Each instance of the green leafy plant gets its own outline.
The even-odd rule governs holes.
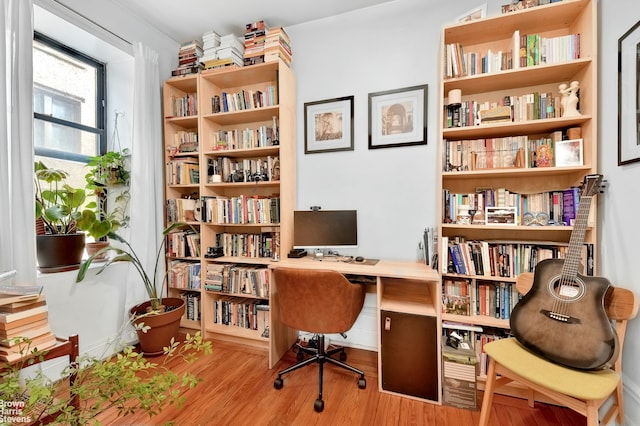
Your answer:
[[[85,210],[86,195],[85,188],[73,188],[65,181],[69,176],[67,171],[49,168],[41,161],[37,161],[34,166],[35,182],[35,195],[36,219],[42,219],[47,234],[69,234],[77,232],[78,227],[77,222]]]
[[[195,230],[192,226],[181,222],[175,222],[163,230],[163,238],[155,258],[154,270],[150,274],[146,271],[141,261],[127,240],[113,232],[108,233],[108,238],[113,241],[116,241],[124,245],[124,248],[115,246],[111,244],[101,249],[91,256],[86,259],[81,265],[77,273],[76,282],[83,281],[88,270],[95,259],[100,257],[101,254],[111,251],[115,252],[115,255],[107,260],[95,274],[99,274],[112,264],[118,262],[128,262],[132,263],[142,280],[151,303],[151,309],[157,311],[162,303],[163,292],[166,287],[165,284],[167,273],[159,274],[159,263],[163,253],[167,235],[175,229],[188,226]]]
[[[86,165],[91,168],[85,176],[87,193],[96,198],[87,204],[87,210],[83,211],[81,216],[78,220],[78,226],[85,231],[96,240],[103,238],[111,232],[115,232],[121,228],[128,226],[129,222],[128,207],[130,199],[129,185],[130,175],[126,161],[129,152],[125,150],[121,152],[109,151],[103,155],[91,157]],[[112,193],[117,195],[109,197]]]
[[[124,149],[123,151],[109,151],[102,155],[91,157],[87,163],[91,170],[85,176],[88,185],[95,185],[99,187],[104,187],[120,185],[128,186],[130,179],[130,173],[127,166],[128,150]]]
[[[199,332],[194,335],[187,334],[184,340],[179,343],[173,339],[158,362],[151,362],[129,345],[114,355],[102,358],[83,356],[63,371],[62,380],[52,381],[40,372],[22,382],[20,370],[32,364],[34,359],[40,358],[45,352],[31,350],[29,338],[17,338],[24,361],[16,364],[0,366],[5,367],[0,374],[0,402],[13,405],[14,415],[27,418],[34,424],[49,413],[61,412],[53,424],[76,425],[100,424],[96,416],[108,410],[116,410],[120,417],[143,410],[151,417],[157,414],[167,405],[175,404],[180,408],[185,400],[183,392],[196,386],[202,380],[190,373],[179,374],[168,368],[167,364],[172,358],[190,365],[201,356],[212,353],[211,342],[204,341]],[[76,410],[71,403],[74,397],[79,398],[80,408]],[[69,377],[75,373],[76,377],[74,384],[69,386]]]

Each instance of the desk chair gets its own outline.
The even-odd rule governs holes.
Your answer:
[[[613,287],[605,298],[605,309],[610,319],[614,321],[619,340],[620,354],[611,369],[592,371],[573,370],[548,361],[527,350],[514,338],[503,339],[486,344],[484,348],[490,359],[479,425],[487,426],[492,404],[493,394],[496,388],[513,381],[521,384],[529,388],[529,405],[533,407],[536,392],[587,417],[587,426],[598,425],[598,410],[607,400],[612,399],[612,404],[603,417],[602,424],[608,424],[617,413],[617,424],[624,424],[623,392],[621,379],[622,353],[627,321],[636,316],[638,309],[637,297],[632,291]],[[533,273],[526,273],[518,276],[516,284],[519,293],[524,294],[530,289],[533,282]]]
[[[319,395],[314,404],[315,411],[322,412],[324,408],[323,393],[323,367],[327,362],[359,374],[358,386],[363,390],[366,386],[364,372],[345,363],[346,355],[343,347],[326,351],[324,334],[333,333],[344,333],[352,327],[363,307],[365,292],[365,286],[350,283],[341,273],[329,270],[313,270],[289,268],[277,268],[273,270],[281,320],[286,325],[294,329],[318,334],[317,347],[305,347],[298,345],[298,363],[279,372],[274,384],[275,389],[281,389],[283,385],[283,375],[305,366],[317,363],[319,368]],[[340,352],[340,360],[330,357]],[[310,358],[304,359],[304,354],[311,354]]]

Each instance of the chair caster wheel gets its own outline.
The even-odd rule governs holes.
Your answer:
[[[364,378],[360,378],[358,381],[358,387],[361,389],[365,389],[366,387],[366,379]]]
[[[314,403],[314,410],[317,412],[322,412],[324,408],[324,401],[321,399],[316,399]]]
[[[340,352],[340,356],[339,357],[340,361],[345,362],[347,359],[347,355],[345,351],[341,351],[343,352]]]
[[[297,361],[302,361],[304,357],[304,353],[301,351],[300,350],[297,354]]]
[[[276,378],[274,381],[274,388],[279,390],[280,389],[283,387],[283,380],[280,378]]]

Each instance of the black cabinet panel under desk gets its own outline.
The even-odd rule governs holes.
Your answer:
[[[438,401],[437,336],[437,325],[435,317],[387,311],[381,310],[381,335],[382,389],[435,401]]]

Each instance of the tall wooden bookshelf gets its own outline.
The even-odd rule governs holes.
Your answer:
[[[452,242],[465,243],[481,247],[489,244],[521,247],[526,245],[563,247],[568,244],[572,229],[571,224],[524,225],[522,216],[531,204],[521,201],[535,193],[560,192],[580,185],[586,175],[597,171],[597,6],[592,0],[564,0],[559,2],[443,27],[443,59],[440,92],[441,105],[440,146],[441,159],[438,197],[439,237],[439,268],[442,278],[443,301],[454,288],[467,285],[469,311],[452,309],[442,304],[443,334],[451,327],[462,324],[469,328],[483,331],[470,331],[467,336],[475,338],[490,330],[507,333],[509,329],[509,309],[497,316],[495,311],[476,312],[479,296],[475,288],[492,289],[500,294],[515,284],[515,275],[523,270],[514,268],[509,276],[496,276],[472,269],[465,272],[456,271],[449,258],[448,247]],[[582,164],[561,166],[534,163],[532,140],[558,139],[570,129],[569,136],[579,135],[583,147]],[[541,39],[574,40],[571,48],[579,50],[579,55],[552,60],[549,50],[542,51],[542,56],[548,55],[547,62],[520,64],[520,47],[527,47],[535,34]],[[515,223],[503,223],[498,215],[495,223],[488,223],[483,210],[476,205],[481,192],[483,203],[488,204],[487,190],[507,190],[516,201]],[[511,102],[534,98],[538,97],[523,116],[515,113],[516,105],[511,107],[511,119],[502,121],[479,120],[480,115],[466,112],[464,107],[475,102],[489,108],[499,117],[506,97]],[[579,81],[579,115],[565,117],[556,112],[561,101],[558,97],[560,84],[570,85],[572,81]],[[597,211],[592,207],[585,243],[591,247],[592,273],[596,273]],[[481,59],[472,66],[473,52],[479,57],[488,56],[489,52],[495,57],[491,71],[483,72]],[[466,126],[455,126],[451,117],[459,101]],[[511,151],[511,156],[501,163],[490,164],[488,157],[495,159],[499,150]],[[513,249],[510,261],[522,265],[523,253]],[[519,157],[515,137],[524,137],[521,148]],[[467,206],[476,211],[471,224]],[[483,388],[484,380],[481,374],[478,381],[479,388]],[[549,107],[536,111],[542,102]],[[467,69],[463,69],[461,61],[466,60]],[[512,394],[518,394],[517,388],[511,388]],[[522,53],[530,54],[528,47]],[[543,101],[541,94],[548,94]]]
[[[170,295],[194,298],[195,317],[182,319],[182,327],[202,331],[205,337],[243,343],[268,350],[270,367],[275,364],[284,351],[281,347],[288,332],[277,320],[277,303],[270,293],[268,266],[292,247],[293,212],[295,204],[295,82],[292,70],[281,61],[238,68],[204,71],[199,74],[171,78],[164,83],[164,126],[166,177],[167,222],[185,221],[199,231],[197,253],[189,253],[184,257],[168,251],[167,264],[170,272],[185,265],[199,264],[198,288],[186,289],[170,284]],[[219,309],[224,309],[235,318],[240,308],[245,313],[244,326],[230,325]],[[233,274],[241,285],[237,288],[218,288],[223,274],[226,281]],[[258,291],[254,289],[256,276],[263,280]],[[258,311],[262,311],[258,330]],[[171,108],[177,102],[181,108]]]

